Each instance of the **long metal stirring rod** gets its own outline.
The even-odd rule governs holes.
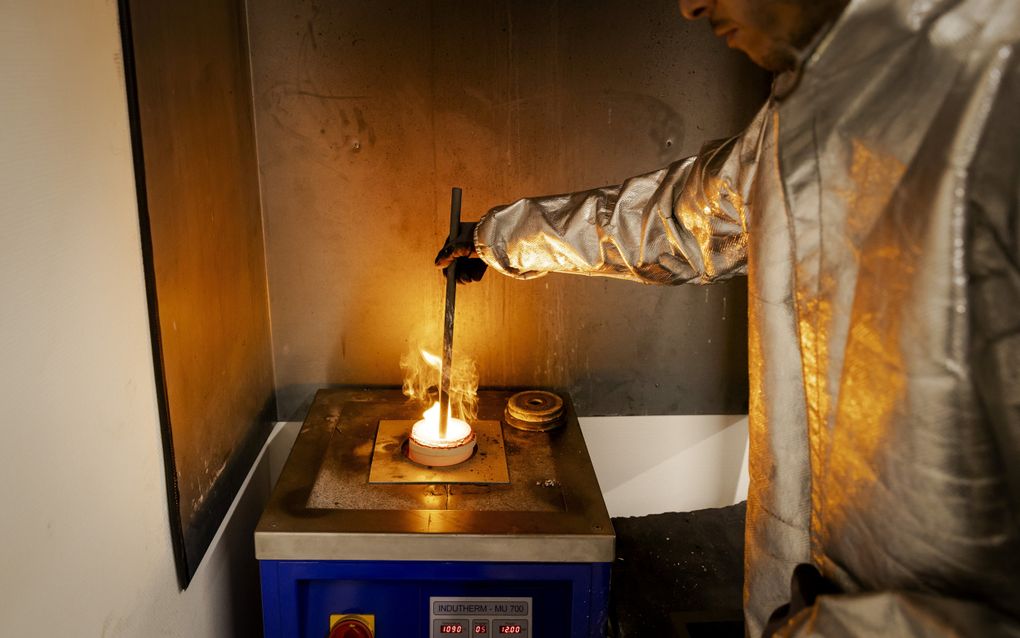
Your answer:
[[[453,332],[454,324],[456,293],[456,259],[447,267],[447,280],[445,300],[444,328],[443,339],[443,357],[441,370],[439,436],[442,440],[446,435],[448,414],[450,403],[450,398],[449,394],[452,372]],[[459,234],[461,199],[462,192],[460,188],[452,188],[450,223],[450,240],[455,240]]]

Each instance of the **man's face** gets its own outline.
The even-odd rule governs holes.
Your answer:
[[[708,19],[716,35],[724,39],[729,47],[743,51],[758,65],[771,71],[781,71],[791,68],[795,62],[797,50],[807,45],[815,33],[827,22],[835,18],[846,4],[848,0],[678,0],[685,19],[693,20],[704,18]]]

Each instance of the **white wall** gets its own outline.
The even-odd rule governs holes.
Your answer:
[[[114,0],[0,0],[0,401],[4,415],[0,428],[0,636],[18,638],[46,635],[225,637],[248,618],[258,624],[258,607],[239,608],[237,588],[230,580],[250,567],[244,545],[261,504],[247,504],[226,532],[235,537],[214,547],[188,591],[178,593],[171,549],[151,355],[116,8]]]
[[[708,415],[686,416],[597,417],[580,418],[580,423],[610,516],[635,516],[672,511],[685,511],[730,505],[746,499],[748,483],[747,460],[747,416]]]

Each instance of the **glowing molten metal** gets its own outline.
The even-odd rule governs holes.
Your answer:
[[[435,403],[423,415],[423,419],[416,422],[412,428],[408,448],[408,454],[411,460],[424,465],[435,466],[448,466],[463,462],[472,456],[475,446],[475,435],[470,425],[465,421],[448,416],[446,434],[445,438],[439,436],[439,404]]]

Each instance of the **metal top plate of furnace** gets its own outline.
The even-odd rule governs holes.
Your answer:
[[[255,550],[259,560],[399,560],[549,562],[612,562],[615,536],[575,413],[567,397],[563,396],[565,426],[548,432],[527,432],[501,425],[509,483],[457,483],[438,479],[427,483],[370,483],[371,466],[380,422],[412,421],[420,417],[421,406],[408,402],[398,389],[362,389],[340,388],[318,392],[255,531]],[[486,390],[479,392],[478,421],[499,424],[512,391]],[[383,437],[398,438],[384,427]]]
[[[451,483],[506,484],[510,482],[505,455],[501,424],[495,421],[473,421],[471,425],[476,435],[476,450],[468,460],[453,466],[435,467],[419,465],[408,458],[403,447],[415,420],[380,420],[375,440],[375,444],[370,464],[369,483],[384,484],[409,483]]]
[[[395,445],[403,434],[395,431],[394,422],[403,421],[407,432],[413,422],[412,417],[420,417],[421,406],[402,399],[398,402],[351,402],[343,406],[339,419],[328,431],[328,439],[306,504],[307,508],[343,510],[430,510],[505,512],[546,512],[563,511],[565,506],[559,473],[548,435],[520,432],[511,428],[503,429],[498,421],[491,419],[476,420],[471,423],[482,423],[482,434],[498,429],[502,438],[501,450],[506,474],[496,474],[498,467],[487,458],[485,464],[492,470],[487,477],[508,478],[500,482],[490,482],[484,474],[478,474],[479,481],[459,480],[457,474],[446,474],[433,470],[431,482],[414,468],[427,469],[402,458],[402,468],[412,474],[409,481],[377,482],[371,478],[375,463],[373,451],[378,449],[380,423],[387,424],[382,435],[387,451],[377,458],[396,460]],[[488,445],[487,454],[495,454],[494,445]]]

